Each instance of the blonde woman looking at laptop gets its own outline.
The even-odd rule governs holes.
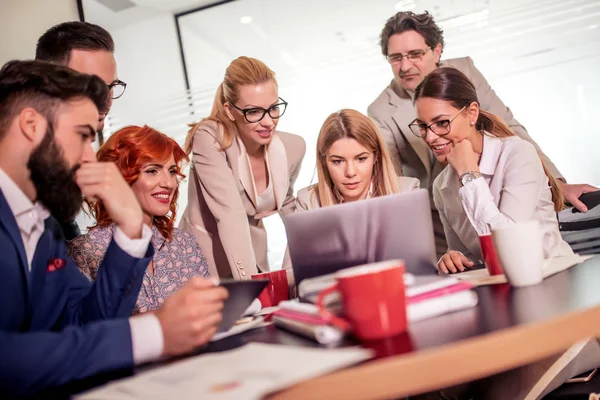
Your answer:
[[[210,275],[225,278],[250,279],[252,274],[269,271],[267,259],[267,238],[262,219],[274,213],[283,214],[294,211],[295,203],[293,188],[305,151],[305,142],[301,137],[276,130],[279,119],[285,112],[287,104],[279,95],[274,72],[259,60],[247,57],[238,57],[227,67],[222,84],[218,88],[210,116],[192,127],[189,132],[184,146],[192,161],[188,191],[188,203],[179,227],[193,235],[205,253]]]
[[[397,176],[382,138],[374,123],[368,117],[357,111],[350,109],[344,109],[330,115],[323,124],[317,142],[317,163],[318,183],[300,190],[297,195],[296,210],[302,211],[407,191],[419,188],[419,180],[415,178]]]

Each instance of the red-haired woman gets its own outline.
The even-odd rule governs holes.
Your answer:
[[[173,226],[175,221],[179,182],[184,176],[181,172],[181,164],[189,160],[185,153],[174,140],[150,127],[129,126],[120,130],[110,137],[97,153],[98,161],[110,161],[115,163],[133,190],[143,209],[145,224],[151,227],[153,231],[152,243],[155,250],[154,258],[147,268],[134,313],[144,312],[160,308],[165,299],[174,293],[194,275],[208,277],[207,261],[193,236]],[[101,261],[113,235],[114,225],[102,202],[89,202],[91,212],[96,220],[96,225],[90,228],[89,232],[74,239],[68,246],[69,254],[88,278],[94,280]]]

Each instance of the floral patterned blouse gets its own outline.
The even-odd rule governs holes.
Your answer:
[[[153,235],[151,241],[155,251],[153,262],[154,273],[147,269],[144,276],[142,285],[133,314],[159,309],[166,299],[180,288],[193,276],[209,277],[208,272],[207,262],[201,250],[194,237],[180,229],[174,228],[171,241],[167,241],[156,228],[152,226]],[[84,274],[92,281],[96,279],[98,268],[113,237],[114,224],[108,227],[97,227],[92,229],[87,233],[77,237],[67,244],[68,253]]]

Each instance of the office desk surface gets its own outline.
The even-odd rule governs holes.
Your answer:
[[[565,350],[576,341],[592,336],[600,336],[600,255],[568,270],[548,278],[540,285],[524,288],[512,288],[507,284],[476,288],[479,298],[478,306],[472,309],[446,315],[410,325],[408,332],[386,340],[361,344],[376,351],[376,359],[360,365],[302,383],[272,396],[273,399],[327,399],[395,398],[434,390],[477,379],[537,361]],[[214,344],[204,351],[226,350],[252,341],[314,347],[314,342],[272,327],[268,327]],[[343,345],[358,344],[348,339]]]

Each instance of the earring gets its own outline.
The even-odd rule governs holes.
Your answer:
[[[472,120],[470,123],[471,126],[474,126],[475,124],[474,120],[473,122]]]

